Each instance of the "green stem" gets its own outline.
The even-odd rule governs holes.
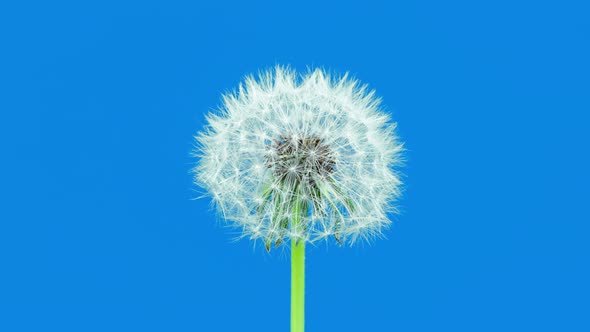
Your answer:
[[[304,299],[305,277],[305,240],[302,239],[298,241],[292,240],[291,257],[291,332],[304,332]]]
[[[304,332],[304,299],[305,279],[305,240],[303,237],[298,239],[293,237],[291,240],[291,325],[291,332]],[[307,205],[304,201],[300,200],[297,193],[293,207],[292,229],[299,234],[303,233],[305,227],[303,224],[303,218],[307,210]]]

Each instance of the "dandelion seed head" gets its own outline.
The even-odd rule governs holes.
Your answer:
[[[400,195],[402,183],[397,169],[401,162],[402,145],[395,134],[395,124],[380,108],[380,100],[364,85],[346,75],[334,78],[320,68],[300,76],[290,69],[279,66],[256,76],[248,76],[235,92],[224,95],[219,110],[207,116],[208,126],[196,136],[197,144],[195,155],[200,159],[193,170],[195,183],[206,189],[222,217],[243,230],[243,235],[253,239],[261,239],[267,244],[303,239],[310,242],[332,238],[341,243],[353,243],[360,240],[369,240],[381,234],[391,222],[387,214],[396,211],[395,202]]]

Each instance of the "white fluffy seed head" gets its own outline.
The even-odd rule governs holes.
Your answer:
[[[194,152],[199,159],[197,166],[193,169],[195,183],[206,190],[223,218],[240,227],[244,236],[263,240],[268,250],[272,244],[278,245],[287,240],[303,240],[311,242],[331,238],[340,243],[353,243],[360,239],[370,239],[380,234],[390,223],[387,213],[396,212],[393,204],[400,194],[401,180],[395,168],[400,165],[403,147],[395,135],[395,124],[379,109],[380,101],[366,86],[347,76],[333,78],[323,70],[318,69],[301,76],[288,68],[280,67],[246,78],[237,91],[223,96],[223,104],[215,114],[208,114],[208,126],[196,136],[197,146]]]

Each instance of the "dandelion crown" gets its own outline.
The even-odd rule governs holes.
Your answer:
[[[400,193],[400,177],[395,168],[401,163],[400,154],[403,149],[395,134],[395,123],[391,122],[388,115],[380,111],[380,100],[364,85],[346,76],[335,78],[319,69],[300,76],[288,68],[277,67],[253,77],[247,77],[236,92],[223,95],[223,104],[216,113],[208,115],[208,126],[198,135],[195,153],[200,159],[194,170],[196,183],[207,190],[222,217],[241,229],[243,236],[262,241],[268,250],[288,240],[310,242],[331,238],[338,242],[351,244],[360,239],[370,239],[380,234],[390,223],[386,213],[395,212],[393,204]]]

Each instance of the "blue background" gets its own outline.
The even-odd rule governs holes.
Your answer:
[[[0,142],[1,146],[0,273],[0,331],[288,331],[289,317],[289,259],[287,250],[269,253],[245,240],[234,242],[235,234],[218,223],[206,200],[190,200],[197,195],[190,177],[192,137],[204,124],[204,114],[220,104],[220,94],[235,87],[244,75],[277,64],[289,64],[299,70],[318,65],[339,72],[348,71],[377,90],[407,144],[406,191],[394,226],[386,233],[388,239],[352,248],[320,245],[308,251],[307,298],[307,331],[590,331],[589,178],[590,45],[589,8],[580,1],[372,1],[320,3],[315,1],[281,2],[42,2],[17,1],[0,5]]]

